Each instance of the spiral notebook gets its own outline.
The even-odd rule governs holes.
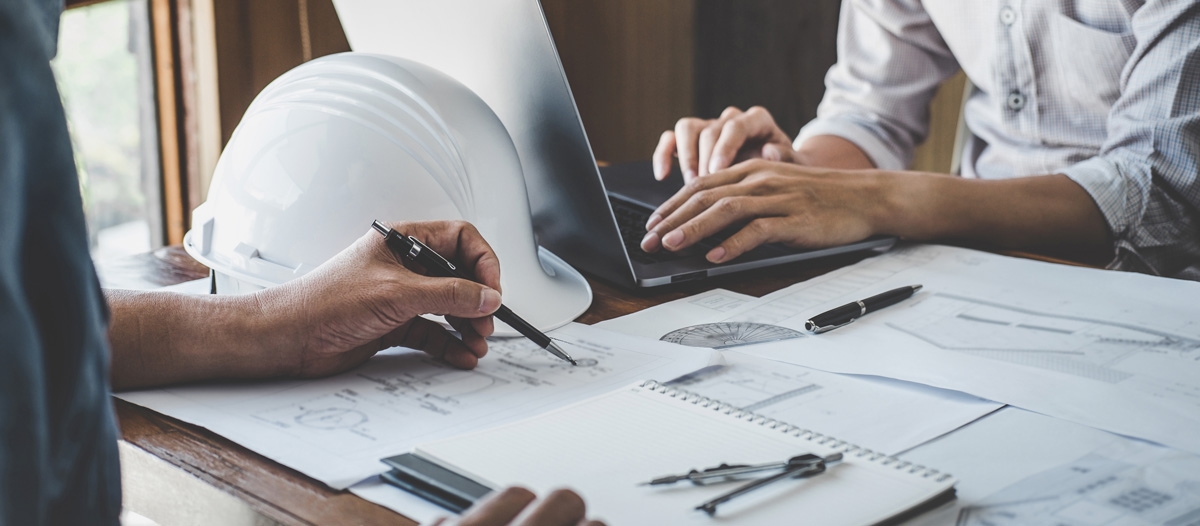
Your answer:
[[[896,523],[953,498],[955,480],[951,475],[890,457],[787,423],[777,421],[686,391],[647,381],[511,424],[420,445],[413,454],[494,488],[519,484],[543,494],[563,485],[579,491],[587,502],[590,515],[613,524],[776,524],[867,525]],[[737,486],[737,482],[700,486],[684,482],[669,486],[639,486],[655,477],[718,465],[775,462],[808,453],[824,456],[841,451],[845,459],[816,477],[778,482],[722,505],[714,518],[694,507]]]

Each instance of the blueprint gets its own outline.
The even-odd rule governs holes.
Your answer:
[[[808,318],[825,310],[901,286],[921,284],[925,287],[910,300],[860,318],[844,328],[808,338],[743,347],[744,352],[830,371],[884,376],[958,390],[1091,426],[1200,453],[1200,299],[1200,283],[1045,263],[944,246],[910,245],[749,302],[726,316],[724,321],[748,321],[801,329]]]
[[[1118,321],[1067,315],[1016,307],[986,300],[945,293],[933,293],[914,303],[890,319],[885,325],[942,349],[1024,365],[1112,384],[1138,380],[1139,376],[1178,376],[1177,383],[1200,378],[1200,338]],[[1192,389],[1187,396],[1200,403],[1200,393]],[[1154,390],[1153,384],[1138,388]]]
[[[1090,453],[1071,462],[1052,468],[1014,484],[977,503],[966,506],[959,512],[957,526],[1082,526],[1097,525],[1146,526],[1186,526],[1200,523],[1200,457],[1160,448],[1134,444],[1121,444]]]
[[[339,489],[386,470],[380,458],[409,451],[415,443],[496,425],[551,409],[645,379],[668,380],[721,360],[716,353],[631,337],[573,323],[550,333],[580,364],[576,367],[558,359],[524,339],[491,340],[488,353],[473,371],[458,370],[417,351],[398,349],[386,350],[354,370],[328,378],[314,380],[190,386],[120,394],[122,399],[207,428],[255,451]]]
[[[1200,505],[1196,497],[1196,481],[1200,476],[1199,457],[1016,408],[1006,407],[954,432],[901,455],[901,460],[937,467],[958,477],[956,501],[904,524],[908,526],[945,526],[957,523],[977,525],[1008,526],[1050,524],[1062,525],[1101,524],[1113,526],[1148,523],[1119,514],[1095,514],[1093,504],[1106,505],[1103,492],[1088,492],[1087,487],[1112,475],[1135,494],[1145,493],[1138,488],[1170,494],[1180,512],[1166,515],[1180,516]],[[1102,517],[1120,519],[1083,521],[1082,517]],[[1045,476],[1056,471],[1066,476]],[[1171,474],[1172,465],[1180,468]]]
[[[486,365],[470,371],[456,369],[425,354],[412,352],[383,356],[340,378],[337,389],[290,389],[280,396],[265,398],[249,416],[259,422],[300,437],[323,448],[366,447],[394,439],[395,422],[429,418],[453,421],[457,415],[477,412],[479,408],[493,405],[495,400],[519,398],[523,393],[587,383],[613,374],[615,367],[640,370],[660,357],[650,354],[617,355],[612,348],[574,345],[570,352],[576,355],[578,366],[572,366],[521,338],[491,341]],[[313,392],[310,398],[296,398],[300,392]],[[280,405],[272,406],[265,400],[280,400]]]
[[[1082,360],[1097,365],[1094,372],[1069,368],[1049,367],[1055,370],[1115,383],[1133,375],[1112,369],[1105,370],[1104,363],[1112,363],[1139,352],[1161,354],[1167,359],[1189,358],[1200,349],[1200,340],[1120,322],[1051,313],[1019,308],[990,301],[945,293],[933,293],[904,311],[903,315],[888,322],[888,326],[929,342],[941,348],[966,352],[997,353],[1005,359],[1022,361],[1010,355],[1025,353],[1070,356],[1079,356]]]

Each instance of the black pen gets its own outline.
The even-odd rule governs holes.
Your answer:
[[[841,306],[817,315],[808,320],[805,325],[806,330],[818,334],[843,326],[866,314],[895,304],[910,297],[923,287],[918,284],[898,288],[858,301]]]
[[[444,277],[450,277],[474,281],[470,277],[466,276],[451,263],[431,248],[412,236],[405,236],[384,225],[378,221],[374,221],[372,225],[374,229],[384,235],[386,243],[391,250],[405,259],[419,264],[432,273]],[[576,361],[556,345],[549,337],[521,318],[506,306],[501,305],[493,315],[510,326],[542,348],[573,365],[577,365]]]

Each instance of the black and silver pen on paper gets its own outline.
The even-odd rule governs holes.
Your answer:
[[[460,271],[457,267],[419,240],[411,236],[406,236],[377,221],[373,221],[372,227],[383,235],[386,243],[391,250],[405,259],[419,264],[427,269],[430,273],[444,277],[474,280]],[[573,358],[560,348],[546,335],[517,315],[508,307],[501,305],[493,315],[539,346],[557,357],[574,365],[578,364]]]
[[[861,300],[838,307],[814,316],[805,323],[806,330],[818,334],[826,332],[845,325],[871,312],[893,305],[910,297],[923,287],[918,284],[898,288]]]

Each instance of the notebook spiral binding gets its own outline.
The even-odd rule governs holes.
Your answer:
[[[853,455],[857,458],[864,458],[868,461],[926,478],[933,478],[938,482],[943,482],[953,475],[880,453],[819,433],[805,429],[752,412],[739,409],[735,406],[682,389],[668,386],[653,380],[648,380],[641,383],[641,387],[706,408],[712,409],[742,420],[775,429],[787,434],[839,450],[845,455]]]

